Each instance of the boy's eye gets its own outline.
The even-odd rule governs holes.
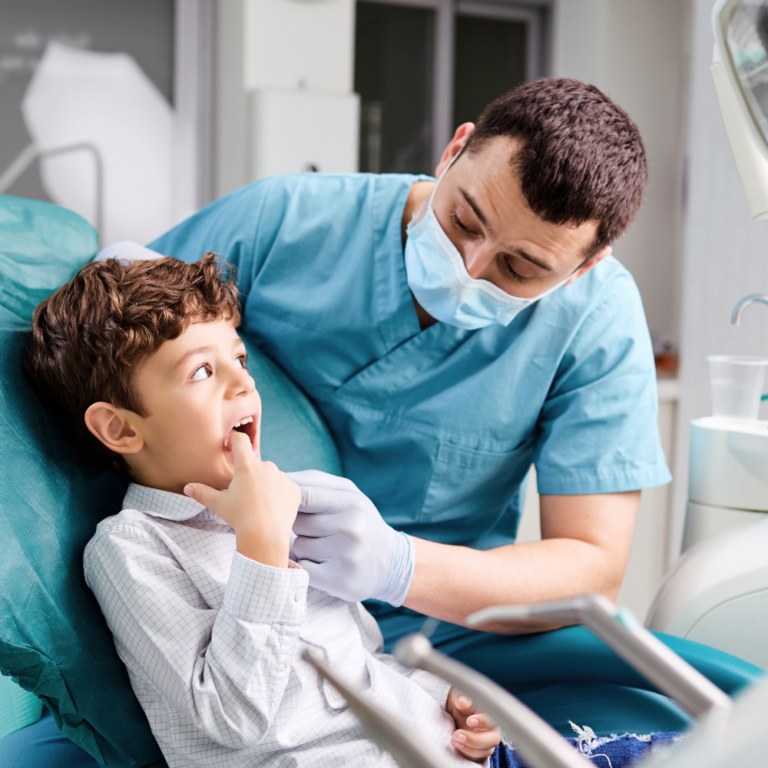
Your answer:
[[[210,372],[208,364],[205,364],[196,369],[191,378],[192,381],[200,381],[209,378]]]
[[[247,366],[246,364],[248,357],[247,353],[243,353],[236,358],[239,363],[239,367],[240,367],[247,370]]]

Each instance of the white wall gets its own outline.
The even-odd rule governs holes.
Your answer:
[[[354,0],[245,0],[243,34],[248,43],[245,49],[245,65],[244,84],[246,89],[267,88],[348,94],[352,92],[354,72]]]
[[[607,74],[606,70],[607,42],[611,0],[557,0],[554,4],[554,29],[552,73],[553,77],[571,77],[585,82],[594,84],[601,89],[605,87]]]
[[[710,413],[709,375],[705,359],[707,355],[718,353],[768,356],[768,317],[763,306],[749,307],[739,327],[730,326],[730,314],[736,302],[746,294],[768,291],[768,222],[756,222],[751,219],[724,130],[709,69],[712,59],[713,39],[710,22],[713,0],[693,0],[688,149],[688,197],[682,272],[681,345],[681,397],[678,419],[677,477],[671,545],[671,560],[679,553],[687,485],[688,433],[690,420]],[[762,418],[767,415],[764,404]]]
[[[630,230],[614,247],[615,254],[633,274],[642,295],[651,331],[656,336],[678,340],[679,316],[679,273],[681,261],[683,150],[687,98],[688,54],[686,41],[690,0],[559,0],[555,8],[555,32],[553,74],[558,77],[573,77],[596,85],[624,109],[638,126],[645,145],[649,169],[649,181],[645,203]]]
[[[216,127],[215,197],[219,198],[247,183],[249,154],[247,150],[246,132],[248,128],[248,102],[245,87],[244,51],[246,44],[244,29],[245,4],[243,0],[218,0],[217,34]]]

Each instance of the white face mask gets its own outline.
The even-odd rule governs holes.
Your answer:
[[[408,285],[418,302],[426,312],[439,321],[461,328],[472,330],[488,326],[495,323],[506,327],[519,312],[563,285],[571,276],[533,299],[513,296],[487,281],[473,278],[468,274],[462,257],[442,228],[432,208],[433,199],[442,179],[459,155],[457,154],[442,173],[426,204],[408,225],[405,258]]]

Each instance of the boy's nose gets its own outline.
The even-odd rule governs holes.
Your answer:
[[[255,382],[246,369],[236,369],[233,377],[231,389],[235,396],[246,395],[252,394],[255,390]]]
[[[255,390],[255,382],[250,376],[246,376],[244,380],[241,385],[241,389],[240,393],[246,395],[251,395]]]

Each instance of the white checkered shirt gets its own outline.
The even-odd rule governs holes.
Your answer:
[[[382,652],[382,636],[374,619],[361,605],[346,602],[308,586],[308,574],[293,562],[289,568],[271,568],[236,553],[234,532],[218,515],[189,497],[132,484],[126,493],[123,512],[100,523],[84,554],[85,579],[96,596],[115,639],[118,654],[127,667],[134,690],[169,766],[282,767],[395,766],[392,757],[378,748],[341,697],[300,657],[307,644],[323,649],[335,669],[419,733],[425,742],[457,765],[470,766],[449,744],[455,725],[444,709],[449,684],[425,672],[407,669]]]

